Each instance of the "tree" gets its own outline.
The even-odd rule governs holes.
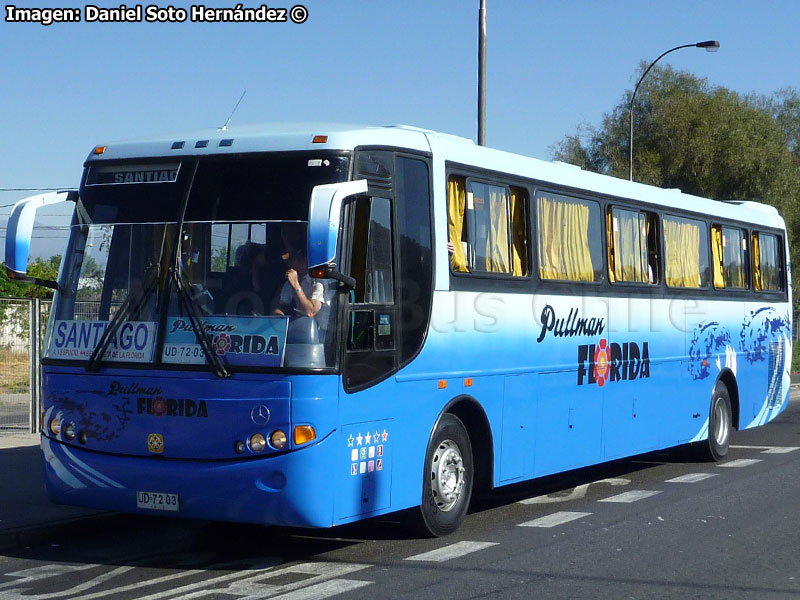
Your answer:
[[[751,95],[744,96],[686,72],[655,66],[637,92],[634,107],[634,180],[666,188],[678,188],[687,193],[723,200],[750,200],[768,203],[778,208],[787,223],[793,263],[800,264],[800,108],[800,95],[792,89],[781,90],[771,97]],[[574,134],[568,135],[554,148],[554,157],[591,171],[627,178],[629,166],[629,107],[631,92],[627,92],[610,113],[605,114],[599,128],[584,125]]]

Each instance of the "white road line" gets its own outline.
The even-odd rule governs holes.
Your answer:
[[[769,449],[761,452],[767,454],[782,454],[789,453],[796,450],[800,449],[800,448],[796,447],[773,447]]]
[[[474,552],[496,545],[498,543],[486,542],[482,542],[462,541],[439,549],[413,556],[407,558],[404,560],[417,561],[442,562],[461,557]]]
[[[272,600],[323,600],[332,596],[348,592],[375,583],[370,581],[366,581],[339,579],[335,579],[307,587],[278,596],[273,597]]]
[[[743,449],[762,450],[762,453],[775,454],[782,454],[791,452],[800,449],[800,447],[790,447],[768,446],[737,445],[731,445],[730,448],[735,449]]]
[[[580,485],[570,490],[529,498],[518,502],[521,504],[535,504],[558,503],[579,499],[585,497],[591,484],[607,484],[613,486],[621,486],[630,484],[630,480],[621,478],[608,478]]]
[[[576,520],[590,515],[593,513],[583,512],[577,512],[561,511],[546,516],[522,523],[517,525],[521,527],[528,527],[549,528]]]
[[[624,503],[630,503],[654,496],[662,492],[661,491],[653,490],[632,490],[611,497],[600,500],[597,502]]]
[[[718,464],[717,467],[746,467],[763,461],[760,459],[738,459],[724,463]]]
[[[670,479],[665,482],[672,483],[695,483],[719,475],[714,473],[692,473]]]
[[[269,598],[282,594],[285,596],[299,590],[303,591],[348,574],[365,569],[372,565],[365,564],[331,563],[301,563],[284,567],[242,571],[210,580],[198,582],[192,586],[185,586],[176,590],[167,590],[158,596],[150,595],[141,597],[150,600],[170,598],[172,600],[197,600],[204,598],[231,595],[237,596],[238,600],[249,600]],[[293,583],[277,584],[269,583],[289,574],[297,574],[309,576]],[[176,592],[188,592],[176,597]],[[239,576],[238,580],[233,580],[233,576]],[[365,585],[371,582],[361,582]]]

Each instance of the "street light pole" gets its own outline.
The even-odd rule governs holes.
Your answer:
[[[633,109],[635,96],[642,81],[655,64],[662,58],[668,54],[677,50],[690,47],[703,48],[709,52],[713,52],[719,49],[720,45],[719,41],[713,40],[709,40],[692,44],[679,45],[664,52],[650,64],[639,79],[634,89],[629,106],[630,123],[629,144],[629,179],[633,182]]]
[[[486,146],[486,4],[485,0],[481,0],[479,12],[478,60],[478,144],[482,146]]]

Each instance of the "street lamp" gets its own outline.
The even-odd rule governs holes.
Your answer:
[[[638,81],[632,94],[629,106],[630,124],[630,132],[629,143],[630,159],[629,163],[630,171],[630,181],[633,181],[633,108],[635,96],[642,81],[651,69],[661,58],[670,53],[677,50],[690,47],[703,48],[710,52],[714,52],[718,50],[720,46],[719,41],[713,40],[709,40],[692,44],[679,45],[664,52],[649,65]]]

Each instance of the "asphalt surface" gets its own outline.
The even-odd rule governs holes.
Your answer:
[[[395,518],[369,521],[333,530],[307,531],[138,517],[89,518],[43,542],[0,551],[0,599],[60,598],[162,599],[185,598],[234,599],[247,598],[409,598],[422,599],[463,598],[800,598],[800,395],[795,391],[789,409],[767,427],[734,434],[731,451],[723,463],[698,463],[686,449],[650,454],[499,490],[476,502],[463,527],[453,535],[442,539],[413,539]]]

